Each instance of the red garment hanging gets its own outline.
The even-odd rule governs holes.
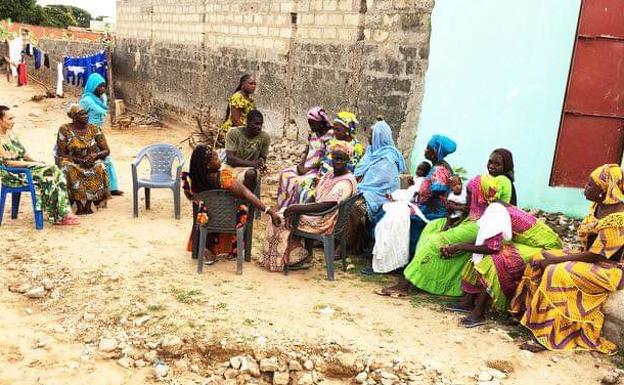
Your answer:
[[[26,63],[20,63],[17,68],[18,74],[18,86],[23,86],[28,84],[27,71],[27,67]]]

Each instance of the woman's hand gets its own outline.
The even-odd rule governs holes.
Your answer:
[[[454,244],[446,246],[445,246],[441,248],[441,251],[442,255],[445,259],[450,258],[462,251],[462,249],[460,244]]]
[[[543,258],[534,260],[530,263],[533,268],[539,268],[543,269],[550,265],[555,264],[561,262],[561,258],[559,258],[556,256],[548,252],[545,251],[541,254]]]
[[[282,219],[281,218],[275,211],[271,210],[270,210],[269,214],[271,217],[272,222],[275,227],[280,227],[282,223]]]
[[[293,216],[297,213],[297,209],[296,209],[295,205],[292,205],[287,208],[286,209],[283,213],[284,218],[289,218]]]

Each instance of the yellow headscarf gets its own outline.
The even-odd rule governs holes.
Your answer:
[[[605,198],[602,204],[615,204],[624,202],[624,175],[621,167],[616,164],[607,164],[597,168],[591,173],[590,178],[605,192]]]
[[[350,158],[353,154],[353,146],[348,142],[340,140],[335,140],[331,142],[330,141],[330,146],[329,148],[330,152],[337,151],[341,151],[348,155]]]
[[[334,122],[341,124],[345,127],[349,128],[350,132],[353,133],[357,127],[359,123],[355,114],[351,112],[346,111],[338,112]]]

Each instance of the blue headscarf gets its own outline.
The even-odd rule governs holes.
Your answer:
[[[370,168],[376,163],[384,159],[387,159],[395,163],[400,174],[406,170],[406,165],[403,156],[396,147],[392,135],[391,127],[384,121],[379,121],[372,126],[372,143],[367,149],[365,154],[356,167],[354,174],[357,177],[365,175]]]
[[[391,129],[387,123],[383,121],[378,121],[372,128],[372,142],[361,161],[357,165],[354,173],[356,177],[363,176],[363,180],[358,186],[358,190],[363,193],[367,206],[367,210],[370,218],[375,218],[383,204],[387,202],[386,194],[390,193],[398,189],[400,186],[399,174],[407,169],[402,155],[395,146],[392,134]]]
[[[440,135],[433,135],[429,142],[428,142],[427,146],[435,151],[437,159],[437,161],[442,161],[447,155],[451,154],[456,151],[457,146],[455,141],[446,136]]]
[[[103,124],[107,111],[107,105],[102,98],[98,97],[95,93],[96,88],[107,81],[98,73],[93,73],[88,78],[80,103],[89,114],[89,123],[99,126]]]

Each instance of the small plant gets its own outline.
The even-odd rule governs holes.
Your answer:
[[[175,297],[177,301],[186,304],[191,304],[195,303],[200,302],[200,298],[199,298],[202,294],[201,290],[193,289],[189,290],[185,290],[177,288],[172,286],[170,289],[171,294]]]

